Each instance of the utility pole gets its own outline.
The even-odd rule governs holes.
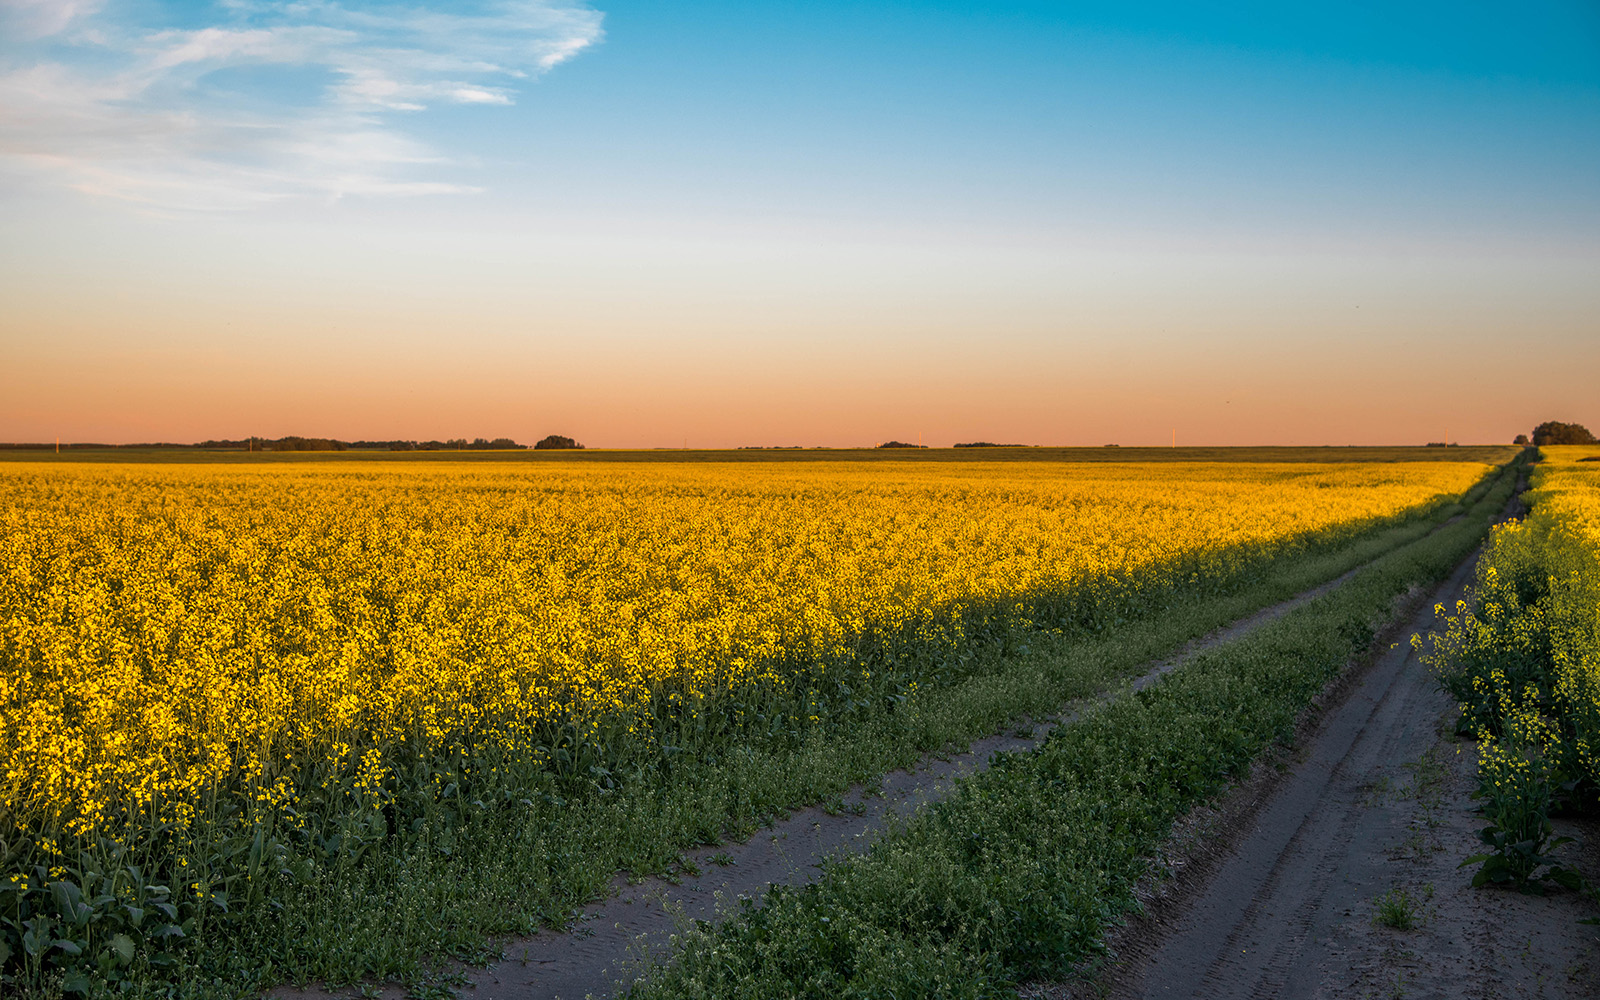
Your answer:
[[[60,451],[60,439],[58,434],[56,438],[55,450],[55,454],[59,455]]]
[[[1176,436],[1175,427],[1172,432],[1172,447],[1174,450],[1176,446],[1176,442],[1175,440]]]

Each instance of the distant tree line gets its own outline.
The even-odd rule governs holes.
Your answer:
[[[889,441],[877,445],[876,448],[883,449],[910,449],[925,448],[925,445],[913,444],[897,441]]]
[[[1013,443],[998,443],[983,441],[963,443],[955,443],[954,448],[986,448],[1009,447],[1027,447],[1024,445]]]
[[[365,450],[422,451],[468,450],[518,450],[527,448],[510,438],[429,440],[353,441],[295,436],[287,436],[276,439],[254,437],[239,439],[213,439],[191,444],[161,442],[117,445],[76,442],[59,444],[60,450],[147,449],[181,449],[291,452]],[[53,442],[0,442],[0,450],[54,451],[58,446]],[[568,447],[582,447],[571,443]]]
[[[489,450],[524,449],[524,446],[509,438],[486,439],[482,438],[419,441],[406,439],[345,441],[336,439],[308,438],[297,436],[287,436],[279,439],[269,439],[257,437],[235,440],[209,440],[193,447],[215,449],[288,452],[313,451],[379,450],[402,451]]]
[[[345,442],[331,439],[311,438],[296,436],[288,436],[272,441],[263,441],[257,440],[250,442],[256,450],[262,450],[283,452],[324,451],[346,451],[349,445]]]
[[[508,438],[485,439],[480,437],[471,440],[457,439],[423,441],[405,440],[383,441],[363,441],[353,442],[350,447],[354,449],[362,449],[402,451],[481,450],[525,450],[526,446]]]

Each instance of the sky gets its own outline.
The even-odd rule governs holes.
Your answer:
[[[293,434],[351,439],[572,436],[592,447],[855,446],[893,439],[1058,444],[1385,444],[1504,441],[1546,419],[1600,423],[1600,4],[1587,2],[1338,4],[1216,3],[454,2],[0,0],[0,441],[179,441]]]

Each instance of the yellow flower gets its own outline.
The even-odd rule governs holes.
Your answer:
[[[652,721],[668,702],[686,713],[723,713],[736,691],[787,683],[797,670],[917,688],[893,660],[861,660],[863,651],[953,648],[990,623],[1056,628],[1082,604],[1159,602],[1164,591],[1222,581],[1261,560],[1288,556],[1455,498],[1485,473],[1482,464],[1010,463],[382,464],[337,462],[267,466],[4,463],[0,476],[0,794],[17,824],[50,857],[75,843],[165,824],[180,840],[230,812],[243,824],[306,822],[295,810],[305,789],[364,808],[383,808],[405,761],[543,760],[538,734],[564,726],[586,739],[652,739]]]

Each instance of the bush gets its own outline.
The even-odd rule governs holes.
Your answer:
[[[1584,445],[1600,443],[1588,429],[1578,424],[1569,424],[1556,421],[1548,421],[1537,426],[1533,433],[1532,443],[1537,446],[1552,445]]]

